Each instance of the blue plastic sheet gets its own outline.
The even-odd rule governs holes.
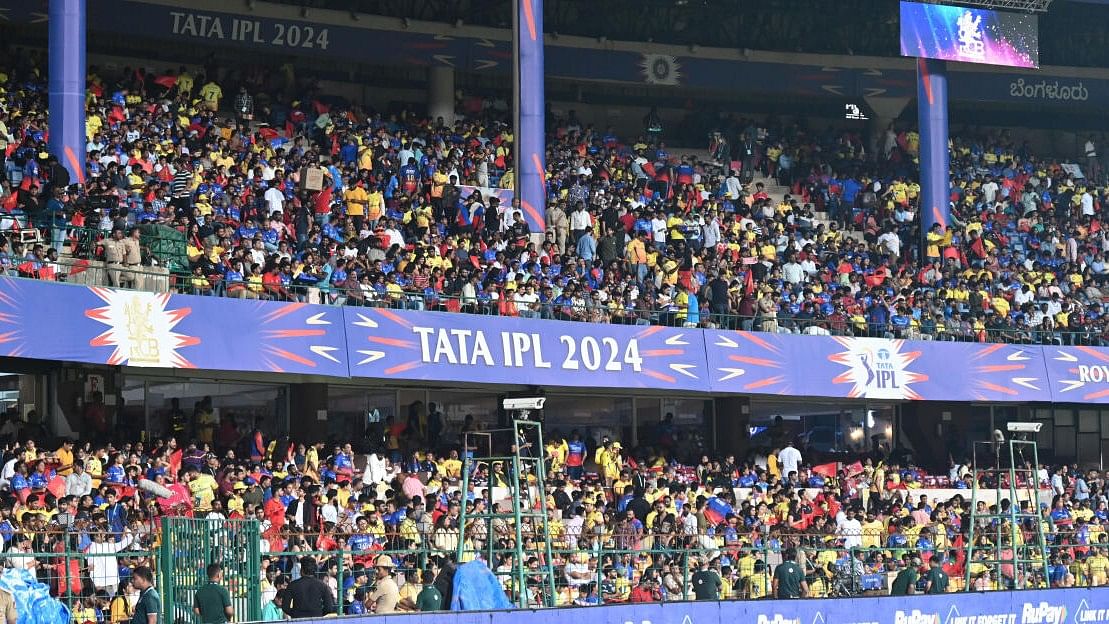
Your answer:
[[[69,624],[70,612],[64,603],[50,596],[49,587],[38,581],[27,569],[7,569],[0,576],[0,589],[11,593],[15,600],[18,617],[17,624]]]
[[[453,594],[450,607],[451,611],[497,610],[513,608],[513,604],[508,600],[501,584],[483,561],[479,560],[474,560],[458,567],[453,578]]]

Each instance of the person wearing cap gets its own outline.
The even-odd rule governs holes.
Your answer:
[[[399,589],[392,576],[395,565],[391,557],[385,553],[378,556],[374,562],[375,584],[373,591],[366,597],[373,613],[378,614],[392,613],[396,611],[397,605],[400,599]]]

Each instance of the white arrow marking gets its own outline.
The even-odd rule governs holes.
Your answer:
[[[674,346],[679,345],[689,345],[688,341],[680,340],[684,334],[679,333],[666,339],[663,344]]]
[[[838,85],[822,85],[821,88],[826,91],[837,95],[844,96],[843,87]]]
[[[47,13],[37,12],[31,12],[31,18],[30,23],[43,23],[47,22],[49,18]]]
[[[334,362],[339,363],[339,361],[328,353],[337,349],[332,347],[317,345],[310,346],[310,350],[318,355]]]
[[[1074,362],[1078,361],[1077,357],[1068,353],[1061,351],[1056,351],[1059,355],[1053,359],[1059,361]]]
[[[821,68],[822,73],[823,72],[838,72],[842,70],[840,69],[842,68],[825,66]]]
[[[1019,349],[1005,358],[1009,361],[1026,361],[1031,358],[1025,355],[1024,354],[1024,349]]]
[[[368,364],[383,358],[385,357],[385,353],[381,351],[365,350],[358,350],[359,353],[367,356],[366,358],[358,362],[358,365]]]
[[[687,371],[695,366],[696,365],[686,364],[679,364],[675,363],[669,365],[669,368],[675,372],[679,373],[694,379],[697,379],[697,376]]]
[[[476,64],[474,70],[477,71],[488,69],[495,67],[500,63],[494,60],[486,59],[477,59]]]
[[[1084,386],[1085,382],[1078,380],[1060,380],[1067,386],[1060,391],[1063,392],[1068,392],[1077,388]]]
[[[873,76],[881,76],[884,74],[881,70],[873,68],[865,70],[864,75]]]
[[[817,612],[814,617],[812,624],[818,624],[816,623],[824,624],[826,621],[822,613],[823,612]]]
[[[1035,381],[1039,378],[1029,378],[1021,377],[1019,378],[1013,378],[1012,381],[1017,384],[1034,390],[1039,390],[1039,388],[1031,383]]]
[[[960,613],[956,606],[952,605],[949,611],[946,619],[944,624],[950,624],[953,616],[959,617]]]
[[[362,327],[371,328],[378,328],[379,326],[377,322],[371,319],[360,313],[357,314],[360,320],[353,323],[354,325]]]
[[[442,64],[450,67],[454,67],[453,58],[455,57],[452,55],[433,55],[432,58]]]
[[[716,346],[722,346],[732,348],[737,348],[739,345],[726,336],[722,335],[719,338],[718,342],[715,343]]]
[[[741,376],[745,374],[745,370],[738,368],[721,368],[717,370],[719,370],[722,372],[727,372],[728,374],[717,381],[725,381]]]
[[[888,90],[884,88],[866,88],[865,90],[864,97],[874,97],[882,95]]]
[[[484,38],[477,39],[476,45],[483,47],[487,47],[491,48],[496,46],[494,43],[488,39]]]
[[[330,321],[323,319],[325,313],[321,312],[306,319],[306,324],[311,325],[329,325],[332,323]]]
[[[442,34],[438,34],[433,37],[434,40],[439,41],[450,41],[454,40],[454,37]]]

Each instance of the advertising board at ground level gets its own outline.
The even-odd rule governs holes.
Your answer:
[[[928,596],[768,601],[678,602],[557,609],[492,612],[458,612],[360,617],[351,621],[381,624],[555,624],[580,618],[596,624],[976,624],[1109,624],[1109,602],[1104,598],[1108,590],[1102,589],[1063,589],[1008,592],[965,593]]]

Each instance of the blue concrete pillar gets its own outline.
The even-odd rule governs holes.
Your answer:
[[[84,182],[85,150],[86,40],[86,0],[49,0],[49,49],[48,53],[49,123],[49,149],[69,171],[72,182]]]
[[[946,61],[917,58],[918,116],[920,139],[920,153],[921,189],[920,206],[922,230],[921,235],[924,240],[934,224],[938,223],[946,229],[950,220],[949,152],[948,148],[949,136],[947,72]]]
[[[515,63],[516,111],[515,138],[515,196],[520,198],[525,218],[533,233],[545,231],[545,207],[546,197],[545,174],[545,104],[544,81],[543,0],[515,0],[516,25],[515,32],[517,58]]]

